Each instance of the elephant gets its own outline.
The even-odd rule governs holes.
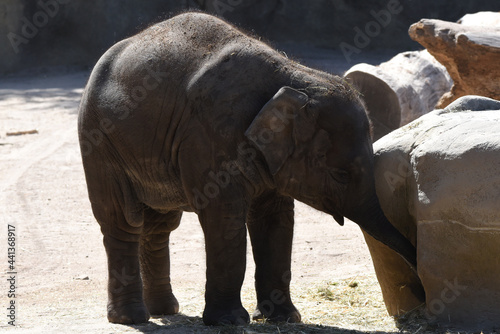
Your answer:
[[[153,315],[175,314],[180,308],[172,292],[169,261],[169,235],[180,223],[182,212],[195,212],[199,218],[206,244],[206,286],[203,322],[208,325],[248,323],[251,317],[241,304],[240,293],[246,265],[246,237],[248,229],[256,265],[255,282],[258,304],[252,317],[278,321],[300,322],[301,315],[290,299],[294,198],[329,214],[342,226],[345,217],[354,221],[373,237],[395,250],[412,268],[416,267],[416,249],[384,216],[376,196],[373,175],[373,152],[368,118],[357,92],[339,77],[302,66],[259,40],[249,36],[223,20],[203,13],[187,12],[152,26],[139,33],[112,46],[95,65],[83,94],[78,123],[80,145],[89,198],[94,216],[100,225],[108,261],[108,321],[115,323],[144,323]]]

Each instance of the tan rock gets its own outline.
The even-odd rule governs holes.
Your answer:
[[[445,94],[437,104],[436,108],[443,108],[459,97],[467,95],[478,95],[500,100],[500,28],[491,26],[472,26],[465,24],[454,23],[438,20],[424,19],[410,26],[409,32],[410,37],[421,44],[441,63],[445,66],[454,82],[451,92]]]
[[[500,326],[500,186],[500,101],[475,96],[467,96],[459,99],[443,110],[436,110],[386,136],[374,144],[376,185],[381,205],[388,219],[417,246],[418,264],[418,273],[425,291],[426,314],[430,320],[441,324],[471,329],[486,329]],[[408,278],[412,275],[398,255],[369,237],[365,235],[389,313],[395,316],[419,305],[419,283]]]

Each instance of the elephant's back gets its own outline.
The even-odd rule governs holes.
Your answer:
[[[234,40],[251,39],[248,36],[230,24],[216,17],[207,14],[195,12],[189,12],[178,15],[166,20],[153,25],[132,37],[138,47],[143,47],[147,49],[149,53],[153,53],[160,54],[164,56],[171,51],[177,54],[180,52],[181,58],[186,60],[202,58],[217,50],[219,46],[227,44]]]
[[[250,38],[229,24],[213,16],[201,13],[185,13],[151,26],[129,39],[129,45],[121,51],[120,57],[116,59],[116,67],[124,70],[130,75],[137,75],[136,67],[141,69],[145,66],[153,66],[159,71],[168,72],[172,80],[176,80],[178,84],[187,81],[189,76],[206,63],[208,59],[229,44],[243,44],[245,39],[250,42]]]
[[[156,98],[161,99],[165,90],[178,89],[170,94],[180,95],[188,89],[189,84],[206,65],[215,59],[219,60],[221,54],[236,52],[243,45],[252,45],[259,42],[249,37],[221,19],[202,13],[184,13],[154,25],[137,34],[114,45],[100,58],[93,70],[86,88],[84,99],[99,107],[101,112],[106,111],[121,114],[117,110],[125,109],[122,104],[117,106],[116,102],[129,101],[128,105],[134,105],[145,97],[149,100]]]

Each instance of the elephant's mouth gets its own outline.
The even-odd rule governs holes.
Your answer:
[[[338,212],[337,208],[331,203],[329,201],[325,201],[323,204],[324,209],[323,211],[333,216],[333,217],[337,223],[341,226],[345,225],[344,224],[344,216]]]

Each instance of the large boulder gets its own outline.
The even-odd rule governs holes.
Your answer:
[[[500,12],[483,11],[483,12],[474,13],[465,15],[457,21],[462,25],[467,26],[477,26],[496,27],[500,27]]]
[[[360,92],[366,108],[366,110],[372,124],[372,139],[375,141],[396,129],[400,127],[401,117],[401,108],[398,96],[394,90],[379,76],[370,74],[371,69],[376,69],[374,66],[366,64],[359,64],[350,69],[343,77]],[[363,69],[364,65],[371,68],[369,69]]]
[[[461,96],[470,95],[480,95],[500,100],[500,27],[469,25],[475,19],[465,18],[466,24],[462,24],[430,19],[423,19],[411,26],[409,30],[410,37],[422,45],[441,63],[445,66],[454,82],[453,86],[450,92],[444,95],[438,103],[437,108],[443,108]]]
[[[349,69],[344,75],[345,79],[351,82],[362,94],[370,117],[374,125],[374,141],[393,130],[400,127],[433,110],[442,95],[449,91],[453,83],[445,67],[438,62],[434,57],[425,51],[411,51],[398,54],[388,61],[375,66],[364,63],[358,64]]]
[[[434,111],[384,137],[374,144],[376,185],[381,205],[388,218],[417,248],[418,273],[422,286],[412,278],[411,273],[399,255],[365,234],[365,238],[369,247],[388,311],[392,316],[410,311],[421,304],[420,289],[425,289],[426,314],[430,320],[457,327],[483,329],[500,326],[500,135],[500,101],[476,96],[467,96],[459,99],[443,110]]]

